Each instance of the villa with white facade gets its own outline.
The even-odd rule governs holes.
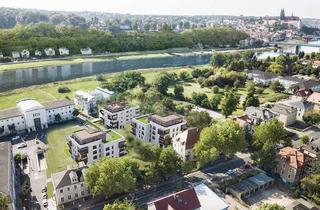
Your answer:
[[[86,48],[81,48],[80,51],[82,55],[91,55],[92,53],[92,49],[88,47]]]
[[[69,136],[67,138],[71,153],[72,158],[78,162],[83,162],[87,164],[91,164],[94,162],[99,160],[104,157],[120,157],[127,154],[127,153],[124,147],[125,145],[125,138],[117,132],[110,130],[106,132],[104,131],[100,131],[94,128],[90,127],[86,127],[74,132]]]
[[[30,53],[28,49],[24,49],[23,51],[22,49],[21,56],[23,58],[29,58],[30,57]]]
[[[105,106],[100,112],[100,117],[104,122],[105,127],[110,128],[124,128],[124,126],[130,123],[132,119],[138,116],[139,116],[139,111],[140,111],[139,107],[132,107],[128,106],[124,103],[110,103]]]
[[[0,111],[0,137],[21,132],[30,132],[44,129],[48,127],[48,125],[65,121],[70,120],[74,118],[73,113],[75,108],[74,103],[68,100],[60,100],[43,103],[42,104],[35,100],[31,99],[24,99],[17,102],[17,108],[9,109]]]
[[[52,48],[48,48],[44,49],[44,51],[46,55],[47,56],[52,57],[50,56],[55,56],[55,50]]]
[[[61,47],[60,49],[59,47],[59,53],[62,57],[63,56],[69,55],[69,49],[65,47]]]

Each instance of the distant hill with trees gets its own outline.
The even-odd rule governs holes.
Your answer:
[[[70,54],[79,54],[82,47],[91,47],[94,53],[113,52],[141,51],[148,50],[159,50],[173,48],[193,48],[198,46],[211,47],[235,46],[242,40],[248,37],[246,33],[227,27],[202,28],[200,29],[186,30],[182,32],[175,32],[169,29],[163,30],[156,32],[130,32],[112,33],[94,29],[89,29],[72,26],[58,26],[46,23],[33,24],[23,25],[19,24],[11,29],[0,29],[0,51],[6,56],[10,56],[12,51],[27,49],[33,54],[35,50],[42,50],[49,47],[56,49],[60,47],[66,47],[70,50]]]

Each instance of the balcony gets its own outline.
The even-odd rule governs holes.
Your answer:
[[[169,128],[168,130],[163,130],[159,129],[158,132],[159,135],[165,135],[170,133],[170,132]]]
[[[108,115],[108,119],[111,120],[117,120],[118,119],[117,115],[113,115],[113,116]]]
[[[183,131],[187,130],[187,125],[186,124],[181,126],[181,131]]]
[[[78,153],[80,153],[82,155],[86,154],[85,155],[88,153],[88,147],[83,147],[85,148],[78,149]]]
[[[160,144],[166,146],[171,144],[172,142],[172,138],[168,135],[166,136],[160,136],[159,141]]]

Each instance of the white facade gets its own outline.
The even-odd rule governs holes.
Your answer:
[[[161,117],[157,115],[152,115],[148,117],[148,123],[142,122],[139,118],[133,119],[132,124],[132,132],[137,138],[141,140],[150,142],[163,147],[171,144],[172,138],[176,136],[186,129],[186,121],[182,118],[178,116],[174,115],[170,115],[165,117]]]
[[[68,49],[64,47],[60,48],[59,49],[59,54],[62,55],[60,56],[69,55],[69,49]]]
[[[132,121],[132,119],[138,116],[139,116],[139,107],[130,107],[123,103],[112,103],[114,104],[109,104],[104,108],[101,110],[100,117],[101,118],[103,119],[105,127],[110,128],[114,128],[118,129],[119,128],[123,128]]]
[[[40,50],[36,50],[35,52],[35,56],[41,57],[42,56],[42,52]]]
[[[89,128],[85,128],[75,132],[68,137],[71,154],[72,158],[77,161],[82,161],[87,164],[91,164],[99,160],[104,157],[118,157],[122,156],[126,154],[124,147],[125,142],[125,138],[117,132],[110,130],[106,132],[95,130]]]
[[[115,95],[115,93],[114,92],[107,89],[103,89],[103,88],[98,87],[93,91],[89,93],[95,97],[97,101],[101,101],[110,99],[111,97]]]
[[[15,59],[21,58],[20,57],[20,53],[16,51],[13,51],[12,54],[12,58]]]
[[[49,57],[54,56],[55,56],[55,50],[52,48],[46,48],[45,50],[44,48],[44,53],[45,51],[46,56],[51,56]]]
[[[3,136],[16,133],[23,132],[30,132],[47,128],[49,124],[57,123],[73,119],[74,104],[72,102],[65,100],[48,102],[41,104],[35,100],[29,99],[25,99],[17,102],[17,108],[13,109],[9,109],[0,111],[0,136]],[[60,114],[60,120],[56,121],[55,115]]]
[[[21,52],[21,57],[24,58],[29,58],[30,57],[30,53],[29,50],[25,49]]]
[[[75,201],[83,199],[92,195],[91,194],[89,187],[86,186],[84,178],[84,175],[86,167],[85,166],[75,167],[73,168],[69,166],[67,170],[58,173],[52,174],[52,180],[54,188],[54,192],[55,200],[57,204],[59,207],[63,207],[63,205],[68,203],[72,203]]]
[[[0,50],[0,58],[3,58],[4,57],[2,52]]]
[[[96,115],[97,113],[97,102],[96,98],[92,95],[86,92],[79,90],[81,91],[76,91],[74,99],[75,104],[79,107],[81,111],[85,113],[87,115]]]
[[[92,49],[88,47],[86,48],[81,48],[80,51],[82,55],[91,55],[92,53]]]

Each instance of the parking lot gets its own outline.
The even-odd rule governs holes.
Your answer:
[[[32,189],[31,196],[33,200],[33,209],[45,209],[43,206],[43,198],[42,189],[46,184],[47,179],[46,177],[47,163],[46,165],[45,155],[44,151],[45,151],[47,147],[43,140],[45,139],[45,135],[42,133],[32,133],[34,134],[24,135],[19,138],[12,140],[13,155],[21,154],[22,158],[22,167],[25,174],[29,176],[31,187]]]

